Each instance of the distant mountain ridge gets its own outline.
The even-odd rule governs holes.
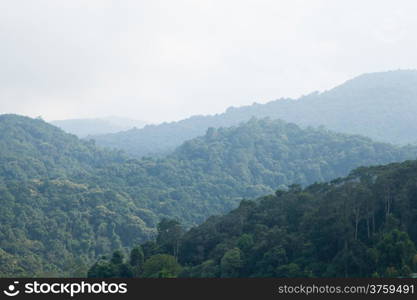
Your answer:
[[[75,119],[71,119],[51,121],[50,123],[62,129],[68,133],[74,134],[81,138],[86,137],[90,135],[94,135],[114,133],[134,128],[142,128],[147,122],[142,121],[119,117],[107,117],[103,118]]]
[[[225,113],[209,116],[194,116],[177,122],[165,123],[158,125],[148,125],[141,129],[133,129],[126,131],[112,134],[91,136],[100,146],[121,149],[133,156],[138,157],[156,154],[167,154],[185,141],[204,134],[209,127],[229,127],[248,120],[253,117],[259,118],[268,117],[294,123],[301,126],[324,126],[329,129],[350,134],[360,134],[379,141],[397,144],[417,143],[417,76],[417,70],[401,70],[394,71],[365,74],[350,80],[330,90],[321,93],[315,92],[297,99],[284,98],[266,103],[227,109]]]

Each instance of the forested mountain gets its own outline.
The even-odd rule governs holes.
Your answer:
[[[209,129],[206,135],[186,142],[175,150],[171,155],[161,159],[146,158],[138,161],[130,160],[119,166],[100,170],[99,177],[106,177],[112,189],[123,191],[136,198],[141,207],[148,208],[162,217],[177,217],[187,225],[204,221],[210,215],[223,213],[235,207],[242,198],[252,198],[273,192],[277,188],[296,183],[304,186],[316,182],[320,182],[347,175],[350,170],[357,167],[413,159],[417,158],[417,148],[412,146],[400,147],[374,142],[370,139],[359,136],[352,136],[331,132],[324,129],[302,129],[293,124],[265,119],[259,120],[253,119],[238,126],[229,128]],[[82,180],[96,180],[93,178],[86,178]]]
[[[224,216],[211,217],[203,224],[184,233],[178,222],[163,220],[158,227],[158,238],[153,242],[147,242],[133,249],[128,263],[124,263],[120,252],[115,253],[111,261],[100,260],[89,269],[88,277],[178,277],[386,277],[410,277],[417,269],[417,226],[417,161],[408,161],[403,163],[356,169],[348,177],[325,183],[311,185],[304,189],[297,185],[290,186],[288,190],[278,190],[272,195],[263,197],[253,201],[244,200],[237,209]]]
[[[100,253],[147,238],[151,236],[156,218],[152,213],[138,207],[126,193],[119,193],[107,187],[108,178],[95,177],[89,181],[80,178],[92,177],[102,168],[114,165],[119,166],[127,160],[119,153],[100,150],[90,142],[83,141],[39,119],[35,120],[14,115],[0,115],[0,276],[58,276],[80,274],[76,266],[80,266],[94,258]]]
[[[358,168],[347,177],[329,183],[315,184],[303,189],[298,186],[293,186],[287,191],[278,191],[273,195],[262,198],[256,201],[243,201],[238,209],[223,217],[212,218],[202,225],[189,231],[184,237],[179,260],[184,264],[191,263],[194,267],[188,269],[184,276],[245,276],[265,277],[322,276],[326,277],[363,276],[406,276],[417,269],[417,254],[415,246],[417,242],[417,229],[415,225],[417,221],[417,161],[409,161],[404,163],[370,168]]]
[[[117,152],[104,151],[97,148],[92,141],[83,141],[72,135],[66,134],[61,130],[47,123],[40,119],[32,119],[15,115],[0,115],[0,155],[1,159],[0,170],[0,178],[14,179],[21,180],[45,177],[53,178],[87,172],[106,163],[118,163],[124,161],[125,158]]]
[[[90,135],[98,135],[105,134],[114,133],[127,130],[134,128],[142,128],[145,124],[145,122],[141,121],[118,117],[105,117],[107,118],[83,119],[72,119],[51,121],[50,123],[64,130],[65,132],[74,134],[81,138],[86,137]]]
[[[146,158],[141,160],[131,159],[118,152],[113,152],[97,148],[92,141],[83,141],[45,122],[15,115],[1,115],[0,120],[0,241],[0,275],[24,276],[43,275],[78,275],[74,266],[86,265],[97,257],[114,249],[132,246],[153,236],[157,222],[166,217],[180,219],[187,226],[203,222],[210,215],[224,213],[236,207],[242,198],[254,198],[295,183],[305,185],[346,175],[353,168],[364,165],[379,164],[415,158],[417,153],[416,147],[400,147],[374,142],[367,138],[340,134],[321,129],[302,129],[293,124],[266,119],[250,121],[232,128],[209,129],[206,135],[186,142],[164,159]]]
[[[166,154],[185,141],[204,134],[209,127],[228,127],[248,120],[253,117],[261,118],[269,117],[295,123],[302,126],[316,126],[323,125],[329,129],[344,133],[364,135],[379,141],[397,144],[417,143],[417,122],[415,116],[417,112],[417,70],[403,70],[362,75],[328,91],[321,93],[316,92],[298,99],[280,99],[264,104],[257,104],[236,108],[230,108],[224,113],[212,116],[196,116],[177,122],[149,125],[141,129],[134,129],[118,133],[98,136],[93,136],[98,145],[125,150],[129,154],[137,157],[154,154]]]

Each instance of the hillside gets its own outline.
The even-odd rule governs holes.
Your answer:
[[[107,277],[120,276],[120,265],[125,267],[124,276],[131,277],[318,277],[408,277],[417,270],[417,226],[417,161],[408,161],[400,164],[357,169],[347,177],[327,183],[309,185],[305,190],[295,184],[287,190],[278,190],[274,194],[251,201],[242,201],[239,208],[223,216],[211,217],[204,223],[184,233],[177,222],[165,220],[159,224],[160,231],[155,241],[145,243],[134,249],[131,253],[142,253],[141,261],[124,265],[122,259],[117,265],[104,259],[91,266],[88,277]],[[183,267],[167,262],[176,256]]]
[[[32,119],[15,115],[0,115],[0,224],[0,276],[73,276],[79,274],[75,269],[94,259],[99,254],[124,245],[128,245],[151,236],[154,231],[153,227],[157,219],[151,212],[138,208],[127,194],[115,192],[106,187],[106,178],[97,178],[93,181],[76,180],[81,177],[92,176],[102,167],[122,164],[127,160],[120,154],[99,149],[90,142],[83,141],[39,119]]]
[[[9,179],[16,179],[21,180],[45,177],[53,178],[61,176],[68,176],[89,171],[105,163],[120,162],[125,159],[115,151],[111,152],[98,149],[93,142],[80,140],[75,136],[69,134],[65,134],[62,130],[52,126],[40,119],[32,119],[15,115],[0,115],[0,178],[5,176]]]
[[[204,134],[209,127],[228,127],[248,120],[253,117],[260,118],[269,117],[295,123],[301,126],[317,126],[322,125],[331,130],[351,134],[360,134],[379,141],[397,144],[417,143],[417,122],[415,118],[417,114],[417,70],[403,70],[362,75],[328,91],[321,93],[316,92],[298,99],[280,99],[264,104],[257,104],[236,108],[230,108],[224,113],[212,116],[195,116],[181,121],[156,125],[148,125],[141,129],[133,129],[118,133],[97,136],[93,136],[98,145],[124,150],[131,155],[137,157],[168,153],[185,141]]]
[[[209,129],[205,136],[188,141],[167,157],[162,159],[130,159],[117,152],[112,152],[98,148],[90,141],[83,141],[43,121],[14,115],[1,115],[0,121],[0,199],[2,206],[0,213],[0,275],[27,276],[74,276],[78,274],[77,267],[91,263],[97,257],[118,248],[131,247],[154,236],[157,222],[165,217],[180,219],[187,226],[201,223],[210,215],[224,213],[236,207],[243,198],[254,198],[295,183],[305,185],[346,175],[353,168],[364,165],[381,164],[415,158],[417,153],[416,147],[400,147],[374,142],[368,138],[340,134],[321,129],[302,129],[293,124],[265,119],[259,120],[253,119],[241,125],[229,128]]]
[[[146,158],[138,161],[132,160],[122,166],[101,169],[100,176],[108,178],[107,182],[113,182],[112,188],[123,191],[136,198],[141,207],[145,206],[163,217],[176,217],[188,225],[201,222],[210,215],[223,213],[235,207],[244,198],[252,198],[273,192],[277,188],[297,183],[304,186],[312,183],[325,181],[347,175],[353,168],[378,164],[415,159],[417,155],[417,147],[398,147],[382,143],[376,143],[367,138],[340,134],[321,129],[302,129],[294,124],[265,119],[259,120],[253,119],[248,122],[229,128],[209,129],[204,136],[186,142],[165,158],[158,159]]]
[[[180,254],[180,262],[185,265],[190,264],[194,266],[185,270],[183,276],[251,277],[361,277],[382,276],[387,277],[408,276],[417,270],[417,233],[415,225],[417,221],[417,189],[415,183],[417,179],[417,161],[409,161],[404,163],[370,168],[360,168],[352,172],[348,177],[328,183],[312,185],[304,189],[294,186],[287,191],[278,191],[273,195],[261,198],[256,201],[243,201],[238,209],[222,217],[211,218],[201,225],[189,231],[183,238]]]
[[[82,138],[86,137],[90,135],[100,135],[105,134],[114,133],[127,130],[134,128],[141,128],[146,124],[143,121],[133,120],[125,118],[115,117],[105,117],[107,118],[83,119],[73,119],[50,121],[51,124],[60,128],[64,130],[65,132],[77,135],[78,137]]]

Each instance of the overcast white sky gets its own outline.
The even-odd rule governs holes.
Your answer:
[[[328,89],[362,73],[388,70],[417,68],[417,1],[393,0],[214,0],[35,0],[1,0],[0,5],[0,113],[16,113],[35,117],[40,116],[47,120],[115,115],[155,122],[176,120],[196,114],[220,113],[228,107],[267,102],[282,97],[295,97],[315,91]]]

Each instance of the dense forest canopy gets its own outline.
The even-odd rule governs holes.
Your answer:
[[[61,130],[47,123],[40,119],[32,119],[15,115],[0,115],[0,153],[1,157],[0,174],[0,178],[22,180],[39,178],[44,177],[52,178],[69,176],[90,171],[105,164],[122,162],[126,159],[118,151],[111,151],[101,150],[95,146],[93,141],[83,141],[72,135],[66,134]]]
[[[102,253],[129,243],[149,237],[153,232],[154,214],[138,207],[126,193],[119,193],[107,188],[101,178],[88,182],[76,179],[86,176],[90,176],[105,166],[122,164],[127,160],[122,154],[98,149],[92,142],[82,141],[39,119],[31,119],[14,115],[0,115],[0,199],[1,203],[0,216],[0,276],[45,276],[80,275],[83,271],[76,268]],[[152,217],[139,217],[144,215]]]
[[[415,158],[417,149],[411,146],[400,147],[374,142],[367,138],[336,133],[323,129],[302,129],[296,125],[277,120],[255,119],[231,128],[208,129],[206,135],[186,142],[165,158],[154,158],[132,159],[117,151],[104,150],[95,146],[94,142],[81,140],[39,119],[32,119],[15,115],[1,115],[0,120],[0,198],[2,206],[0,213],[0,258],[1,264],[0,275],[27,276],[73,276],[85,273],[84,267],[100,256],[118,248],[131,247],[155,236],[158,222],[164,218],[178,218],[186,227],[203,222],[209,216],[224,213],[236,207],[243,198],[255,198],[296,183],[303,186],[347,175],[352,168],[365,165],[381,164]]]
[[[183,237],[179,261],[184,265],[192,265],[183,276],[214,276],[265,277],[322,276],[327,277],[362,276],[408,276],[417,270],[417,254],[415,246],[417,239],[416,223],[417,219],[417,161],[411,161],[400,164],[394,164],[380,167],[360,168],[352,172],[348,177],[328,183],[315,184],[303,189],[296,185],[292,186],[288,191],[278,191],[273,195],[261,198],[256,201],[243,201],[239,208],[223,217],[212,218],[202,225],[189,231]],[[239,257],[237,264],[225,269],[224,260],[233,254]],[[231,267],[234,273],[228,272]]]
[[[164,220],[159,224],[157,240],[134,247],[131,254],[140,253],[141,259],[129,264],[119,260],[117,264],[105,259],[97,261],[88,272],[88,277],[411,277],[417,270],[417,227],[417,161],[408,161],[400,164],[355,169],[348,177],[325,183],[310,185],[304,189],[297,185],[290,186],[288,190],[277,190],[274,194],[251,201],[243,200],[237,209],[223,216],[211,217],[204,223],[185,232],[177,221]],[[152,272],[147,270],[153,265]]]
[[[97,136],[93,136],[98,145],[124,150],[131,155],[138,157],[146,155],[167,154],[185,141],[204,134],[209,127],[228,127],[247,121],[253,117],[260,118],[269,117],[295,123],[301,126],[318,126],[322,125],[329,129],[350,134],[360,134],[379,141],[397,144],[415,144],[417,140],[417,124],[414,119],[417,114],[417,70],[402,70],[386,72],[365,74],[348,81],[341,85],[323,93],[316,92],[298,99],[280,99],[263,104],[255,104],[236,108],[231,107],[224,113],[211,116],[194,116],[185,120],[157,125],[148,125],[141,129],[133,129],[123,132]]]

